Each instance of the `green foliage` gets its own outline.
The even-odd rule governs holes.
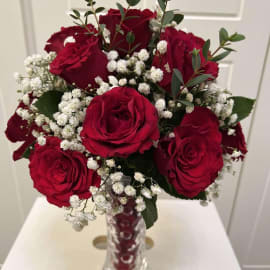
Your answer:
[[[130,33],[129,31],[126,37],[127,42],[130,44],[134,43],[135,39],[135,36],[131,30]]]
[[[45,92],[37,101],[34,105],[36,106],[39,111],[39,113],[43,114],[53,120],[53,114],[58,111],[58,104],[60,103],[63,92],[57,91],[47,91],[49,92]]]
[[[230,37],[229,36],[229,41],[234,42],[238,42],[244,40],[245,40],[245,36],[241,34],[235,33]]]
[[[120,3],[116,3],[117,6],[120,12],[122,20],[125,18],[125,13],[124,8]]]
[[[90,15],[94,14],[93,11],[89,10],[85,12],[84,17],[88,17]]]
[[[229,49],[216,56],[211,59],[211,61],[217,62],[220,61],[229,55],[232,51],[228,48]]]
[[[129,5],[131,6],[135,6],[141,1],[139,0],[126,0]]]
[[[198,76],[189,81],[186,85],[188,87],[192,87],[201,83],[209,79],[209,78],[213,78],[211,79],[215,78],[210,74],[202,74]]]
[[[104,7],[100,7],[96,9],[95,12],[98,13],[99,13],[105,10],[105,8]]]
[[[171,87],[172,94],[174,99],[176,98],[180,90],[181,85],[184,84],[182,73],[177,69],[174,69],[173,71]]]
[[[211,42],[210,42],[209,38],[204,44],[202,51],[203,55],[206,60],[208,59],[208,55],[210,47]]]
[[[30,155],[32,151],[34,148],[34,143],[30,145],[25,151],[21,157],[22,158],[29,159],[30,157]]]
[[[162,21],[162,25],[164,26],[171,23],[173,20],[175,15],[173,11],[168,11],[166,12],[165,13]]]
[[[201,65],[201,60],[200,53],[199,55],[200,50],[194,49],[192,52],[192,64],[194,72],[196,72],[200,69]]]
[[[179,24],[183,21],[184,17],[184,15],[182,14],[175,14],[173,20],[174,21],[178,24]]]
[[[231,35],[230,36],[228,32],[225,28],[221,28],[219,32],[219,36],[220,44],[219,48],[217,49],[210,59],[212,61],[216,62],[220,61],[226,57],[232,52],[235,51],[235,50],[227,46],[231,45],[231,42],[236,42],[241,41],[245,39],[245,36],[241,34],[235,33]],[[214,56],[220,49],[226,50],[224,51],[218,55]],[[204,57],[206,52],[206,50],[204,53]]]
[[[145,223],[147,229],[151,228],[157,220],[158,218],[158,213],[156,204],[157,198],[156,196],[151,199],[144,198],[144,201],[146,205],[146,209],[142,212],[142,215],[144,219]]]
[[[164,0],[158,0],[159,5],[163,12],[165,12],[166,8],[166,4]]]
[[[177,100],[177,101],[186,106],[190,106],[191,107],[195,105],[193,103],[186,100]]]
[[[234,100],[233,114],[237,114],[238,117],[237,120],[239,122],[247,117],[248,117],[252,110],[256,100],[255,99],[251,99],[244,97],[238,96],[237,96],[230,98]]]
[[[74,15],[78,18],[80,18],[80,12],[77,10],[73,9],[72,12],[73,10]]]
[[[95,1],[91,0],[84,0],[87,2],[87,6],[92,6],[93,4],[93,6],[97,3]]]
[[[226,29],[225,28],[221,28],[219,32],[219,36],[220,44],[223,45],[227,40],[228,42],[229,35]]]

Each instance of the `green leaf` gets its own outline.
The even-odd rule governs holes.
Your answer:
[[[84,16],[86,17],[93,14],[94,13],[90,10],[86,12],[85,12]]]
[[[208,59],[208,55],[210,47],[210,42],[211,44],[210,39],[208,39],[204,44],[202,51],[203,55],[206,60]]]
[[[193,69],[195,72],[199,70],[201,66],[201,58],[199,53],[195,48],[192,54],[192,63]]]
[[[134,43],[135,39],[135,36],[131,30],[130,33],[129,31],[126,37],[126,41],[129,43],[127,44],[131,44]]]
[[[174,99],[176,98],[180,90],[181,85],[184,84],[183,79],[182,73],[177,69],[173,69],[173,71],[171,87],[172,94]]]
[[[164,0],[158,0],[159,5],[163,12],[166,10],[166,5]]]
[[[232,52],[236,52],[237,51],[233,49],[228,47],[223,47],[224,50]]]
[[[210,74],[203,74],[201,75],[200,75],[189,81],[186,85],[188,87],[192,87],[205,81],[209,79],[209,78],[213,78],[211,79],[215,78]]]
[[[22,158],[29,159],[30,157],[30,155],[33,149],[34,149],[34,144],[36,143],[34,143],[29,146],[28,147],[25,151],[21,157]]]
[[[120,35],[124,35],[124,31],[121,29],[119,24],[116,24],[116,32],[122,34]]]
[[[61,101],[61,98],[63,94],[63,92],[55,91],[47,91],[49,92],[45,92],[37,101],[34,105],[36,106],[41,114],[43,114],[53,120],[53,114],[58,111],[58,105]]]
[[[174,21],[178,24],[179,24],[183,21],[184,17],[184,15],[182,14],[175,14],[173,20]]]
[[[141,1],[139,0],[127,0],[127,3],[131,6],[135,6]]]
[[[78,17],[72,14],[69,14],[69,16],[76,20],[78,19]]]
[[[239,96],[235,96],[235,97],[230,98],[234,100],[233,112],[231,113],[236,114],[237,114],[238,117],[237,120],[239,122],[247,117],[248,117],[252,110],[256,100],[254,99],[250,99],[245,97]]]
[[[158,213],[156,204],[157,198],[158,197],[155,197],[151,199],[144,198],[144,201],[146,205],[146,209],[142,212],[142,215],[144,219],[145,223],[147,229],[151,228],[157,220],[158,218]]]
[[[105,8],[104,7],[101,7],[97,8],[95,12],[98,13],[99,13],[105,10]]]
[[[238,42],[244,40],[245,40],[245,36],[241,34],[236,33],[234,34],[228,39],[232,42]]]
[[[123,18],[124,20],[125,14],[124,7],[119,3],[116,3],[117,6],[120,12],[122,20]]]
[[[100,24],[100,31],[103,32],[106,26],[105,24]]]
[[[80,18],[80,12],[77,10],[74,9],[72,10],[73,12],[77,17],[78,18]]]
[[[174,12],[172,11],[167,11],[164,15],[162,23],[162,25],[166,25],[171,23],[173,21],[174,17]]]
[[[220,45],[221,44],[223,44],[228,40],[229,36],[227,30],[225,28],[221,28],[219,32]]]
[[[228,50],[227,50],[222,53],[212,58],[211,61],[217,62],[220,61],[226,57],[232,52]]]
[[[178,100],[179,102],[186,106],[194,106],[194,104],[186,100]]]

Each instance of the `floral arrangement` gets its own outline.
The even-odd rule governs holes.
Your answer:
[[[70,15],[74,20],[76,26],[64,27],[49,38],[45,47],[47,54],[27,57],[25,61],[26,75],[15,73],[15,78],[20,86],[21,97],[16,111],[7,123],[6,136],[12,142],[23,142],[13,155],[14,160],[25,158],[29,159],[30,174],[35,188],[47,197],[48,202],[65,209],[65,218],[72,223],[74,229],[80,230],[91,221],[96,219],[97,214],[103,214],[111,207],[115,213],[119,213],[130,197],[135,199],[137,211],[141,213],[148,229],[157,219],[156,200],[162,189],[176,198],[200,200],[204,205],[219,195],[219,182],[225,171],[232,171],[233,162],[244,159],[247,149],[240,122],[250,114],[255,101],[246,97],[234,96],[229,90],[219,87],[216,83],[219,71],[219,62],[235,50],[229,46],[246,38],[237,32],[231,35],[223,28],[219,31],[220,45],[216,50],[210,51],[210,42],[178,28],[185,16],[176,11],[167,10],[168,0],[159,0],[155,11],[134,9],[141,0],[127,0],[127,8],[118,3],[116,8],[106,12],[92,0],[85,0],[89,10],[83,14],[73,9]],[[112,206],[110,194],[106,188],[107,181],[110,181],[113,193],[118,196],[118,203]],[[91,16],[97,21],[95,26],[87,22]],[[126,185],[122,179],[128,176],[132,179]]]

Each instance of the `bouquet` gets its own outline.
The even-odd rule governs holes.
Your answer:
[[[46,54],[27,57],[25,61],[26,75],[15,73],[15,78],[20,87],[21,98],[14,114],[8,121],[6,135],[11,142],[21,142],[21,146],[13,153],[14,161],[24,158],[29,159],[29,168],[34,187],[47,198],[48,202],[64,209],[66,220],[71,222],[74,228],[79,231],[90,221],[112,208],[115,213],[120,213],[131,198],[135,201],[135,210],[144,218],[147,229],[151,227],[157,219],[156,199],[162,190],[174,197],[189,200],[200,200],[204,205],[219,195],[219,182],[225,171],[232,171],[233,162],[243,160],[247,151],[246,144],[240,122],[250,114],[255,101],[245,97],[233,96],[231,92],[218,86],[216,82],[219,72],[219,62],[235,50],[230,45],[246,38],[240,33],[229,34],[223,27],[219,33],[220,44],[218,48],[210,50],[211,42],[179,28],[184,16],[177,11],[167,10],[168,0],[159,0],[155,11],[135,9],[140,0],[127,0],[126,8],[117,2],[117,8],[106,11],[93,0],[85,0],[89,10],[83,14],[74,9],[70,14],[74,21],[75,26],[63,27],[49,38],[45,47]],[[118,197],[118,203],[112,203],[112,194]],[[91,16],[95,21],[95,25],[89,23]],[[111,189],[106,188],[110,182]]]

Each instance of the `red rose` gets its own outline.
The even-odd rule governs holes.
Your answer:
[[[170,184],[172,184],[178,193],[190,198],[194,197],[207,188],[216,178],[223,165],[221,142],[221,134],[219,131],[219,125],[217,117],[207,108],[199,107],[195,107],[195,110],[190,114],[185,115],[180,125],[174,129],[175,139],[165,138],[160,141],[158,149],[155,152],[155,161],[160,173],[166,176]]]
[[[191,77],[194,73],[192,65],[192,56],[190,53],[194,48],[201,49],[200,53],[201,61],[201,67],[204,74],[210,74],[216,78],[218,75],[218,64],[210,61],[206,61],[202,53],[202,49],[205,42],[204,40],[200,38],[195,36],[191,33],[186,33],[180,30],[179,31],[174,28],[168,27],[165,32],[161,34],[161,40],[167,41],[167,50],[166,54],[162,55],[156,54],[153,61],[153,65],[163,70],[164,74],[163,80],[161,81],[160,85],[168,91],[171,92],[171,84],[173,69],[179,69],[182,73],[185,84]]]
[[[127,41],[126,42],[126,37],[127,33],[131,31],[135,36],[135,40],[131,47],[133,48],[138,44],[140,44],[135,51],[138,51],[144,48],[147,48],[152,36],[152,33],[149,27],[149,23],[151,19],[155,17],[156,15],[148,9],[142,11],[137,9],[132,9],[128,10],[126,17],[133,17],[135,18],[126,19],[122,24],[121,28],[124,32],[124,34],[116,33],[116,26],[120,24],[121,19],[121,15],[119,9],[110,9],[106,15],[100,17],[100,24],[105,24],[107,29],[109,30],[111,34],[110,39],[111,37],[111,48],[117,49],[122,57],[126,54],[122,50],[129,51],[129,45]]]
[[[90,83],[92,87],[97,87],[95,80],[96,77],[99,76],[104,80],[106,80],[108,75],[107,66],[108,61],[106,55],[101,51],[99,38],[93,35],[76,35],[76,43],[70,43],[66,44],[64,48],[58,52],[57,56],[53,61],[50,66],[50,72],[61,77],[66,80],[69,84],[75,83],[76,86],[83,89],[87,89]]]
[[[61,139],[55,137],[47,137],[45,146],[41,146],[38,144],[35,145],[35,149],[30,158],[30,162],[29,166],[30,170],[30,174],[33,180],[36,189],[47,197],[47,201],[60,207],[65,206],[70,206],[69,200],[71,195],[78,195],[82,199],[87,199],[92,195],[89,191],[90,186],[99,186],[101,180],[100,179],[96,172],[87,168],[87,158],[81,153],[77,151],[73,151],[69,150],[65,151],[60,148]]]
[[[49,53],[49,52],[53,51],[57,53],[58,53],[66,46],[65,42],[68,37],[73,37],[76,41],[76,38],[80,35],[85,35],[89,33],[86,29],[79,26],[72,26],[70,27],[62,27],[60,31],[53,34],[47,42],[47,43],[44,49]],[[97,31],[93,25],[89,24],[87,26],[90,32],[97,33]]]
[[[28,125],[28,121],[24,120],[15,112],[12,116],[8,121],[6,130],[5,131],[6,136],[8,140],[14,143],[19,142],[23,142],[23,143],[13,154],[13,160],[16,161],[20,159],[29,146],[35,142],[36,139],[32,134],[33,129],[38,130],[42,129],[38,127],[34,122]],[[21,101],[17,108],[21,108],[25,109],[28,107],[22,102]]]
[[[117,87],[100,96],[96,96],[92,101],[87,109],[86,116],[81,134],[84,146],[92,153],[104,157],[111,157],[115,156],[122,157],[126,157],[133,153],[138,152],[142,153],[152,147],[154,141],[159,139],[158,118],[157,112],[155,108],[146,98],[141,95],[133,88],[121,87]]]
[[[237,159],[241,158],[243,160],[245,155],[247,152],[246,142],[245,139],[244,135],[242,131],[242,128],[240,123],[238,123],[234,128],[235,130],[235,134],[231,135],[228,135],[228,130],[223,130],[222,133],[222,141],[223,149],[224,153],[227,153],[231,155],[234,151],[235,150],[239,151],[243,154]]]

